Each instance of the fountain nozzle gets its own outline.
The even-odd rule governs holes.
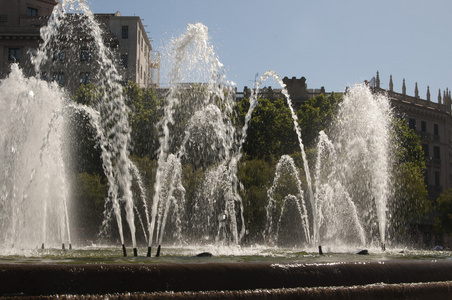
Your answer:
[[[133,248],[134,257],[137,257],[138,256],[137,252],[137,248]]]
[[[122,244],[123,256],[126,257],[127,257],[127,254],[126,249],[124,244]]]
[[[161,245],[158,245],[156,256],[157,257],[161,256],[160,255]]]
[[[151,246],[148,246],[147,257],[150,257],[151,255]]]
[[[319,245],[318,247],[319,251],[319,255],[323,255],[322,246]]]

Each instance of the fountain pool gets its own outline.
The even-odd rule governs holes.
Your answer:
[[[99,264],[103,265],[114,264],[142,264],[140,265],[175,263],[330,263],[334,262],[349,263],[404,261],[412,260],[419,261],[452,261],[451,251],[440,251],[397,249],[386,251],[378,249],[369,249],[369,255],[358,255],[357,253],[364,249],[358,248],[353,250],[349,249],[342,252],[327,248],[323,249],[324,255],[319,255],[315,248],[304,251],[297,248],[290,248],[259,246],[249,247],[219,247],[214,245],[178,247],[168,246],[163,246],[159,257],[155,257],[157,248],[151,250],[152,257],[146,257],[147,247],[138,247],[138,256],[123,257],[121,249],[116,246],[101,246],[94,245],[89,247],[84,247],[70,250],[54,249],[19,250],[1,250],[0,255],[0,264]],[[204,252],[212,253],[212,257],[197,257],[197,255]]]

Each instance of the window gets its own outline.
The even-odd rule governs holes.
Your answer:
[[[411,118],[409,120],[409,128],[415,130],[416,130],[416,120]]]
[[[427,128],[426,121],[421,121],[421,132],[425,133],[427,130]]]
[[[440,185],[440,173],[439,171],[435,171],[435,179],[434,177],[435,181],[435,186],[439,187]]]
[[[92,59],[92,51],[88,49],[81,49],[80,52],[80,61],[83,62],[90,62]]]
[[[90,82],[90,73],[86,72],[82,72],[81,74],[80,72],[80,84],[89,84]]]
[[[128,66],[128,55],[121,55],[121,63],[123,67],[127,68]]]
[[[427,144],[422,144],[422,148],[424,153],[424,156],[428,158],[430,156],[429,153],[429,145]]]
[[[64,73],[60,72],[61,73],[53,73],[53,80],[59,83],[60,86],[64,85]]]
[[[54,50],[53,55],[53,61],[57,61],[59,60],[60,62],[64,62],[65,58],[65,51],[63,50]]]
[[[439,125],[438,124],[434,124],[434,134],[435,136],[439,136]]]
[[[38,16],[38,10],[36,8],[32,8],[28,7],[27,10],[27,16],[35,17]]]
[[[9,48],[8,57],[9,61],[18,62],[20,59],[20,48]]]
[[[434,159],[440,159],[440,148],[439,146],[435,146],[433,147],[434,153],[433,153],[434,155]]]
[[[129,33],[128,26],[122,26],[122,39],[128,39]]]

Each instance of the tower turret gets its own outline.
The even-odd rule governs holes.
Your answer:
[[[389,91],[392,92],[393,92],[393,84],[392,75],[390,75],[389,87]]]

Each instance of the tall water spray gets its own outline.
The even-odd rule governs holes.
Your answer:
[[[385,242],[387,203],[390,194],[391,162],[390,131],[392,115],[388,99],[385,95],[374,95],[367,85],[354,85],[348,90],[339,106],[337,116],[328,129],[328,135],[322,130],[319,134],[316,150],[317,155],[314,167],[312,211],[306,214],[306,209],[298,209],[300,217],[299,226],[306,227],[305,232],[311,229],[317,233],[316,243],[335,247],[366,246],[378,247]],[[295,167],[281,169],[282,165],[291,166],[289,158],[284,155],[279,162],[274,183],[268,191],[269,201],[267,208],[267,233],[271,234],[275,227],[280,232],[281,223],[274,218],[281,214],[288,200],[297,202],[303,208],[304,202],[303,193],[298,192],[290,194],[280,192],[283,196],[283,200],[275,201],[275,191],[280,190],[288,184],[278,182],[282,171],[292,175],[293,186],[300,186],[300,176]],[[306,172],[306,181],[310,183],[309,172]],[[313,222],[302,219],[306,215]]]
[[[237,161],[234,157],[235,145],[234,141],[236,133],[231,120],[235,93],[231,84],[225,80],[224,68],[216,56],[209,42],[208,29],[203,24],[189,24],[186,32],[178,38],[173,40],[168,55],[171,65],[169,74],[170,85],[164,109],[164,115],[159,124],[161,134],[154,197],[151,212],[151,224],[149,230],[149,247],[154,240],[160,244],[165,236],[165,230],[170,225],[173,229],[173,238],[177,236],[179,242],[190,242],[194,238],[197,242],[202,239],[209,243],[215,240],[237,244],[244,233],[243,208],[237,192],[237,181],[236,177]],[[195,175],[197,169],[202,169],[206,174],[204,182],[197,187],[195,203],[187,203],[185,197],[185,189],[181,182],[182,170],[181,163],[192,168]]]
[[[298,118],[293,107],[292,101],[283,81],[281,79],[274,71],[267,71],[260,77],[250,98],[250,107],[245,117],[245,124],[242,129],[242,137],[239,146],[239,156],[247,135],[246,134],[251,117],[254,109],[258,104],[258,92],[261,84],[269,78],[273,78],[282,88],[282,92],[286,99],[292,118],[295,131],[297,135],[298,143],[302,157],[305,176],[307,183],[307,193],[309,201],[313,227],[312,232],[312,237],[308,237],[307,240],[318,244],[318,232],[317,211],[313,208],[315,207],[311,176],[308,162],[303,142],[300,128],[298,122]],[[301,195],[299,201],[303,202],[304,206],[304,195]],[[267,206],[267,216],[269,219],[271,214],[269,210]],[[271,206],[273,201],[270,196],[269,202]],[[297,226],[303,227],[303,223]],[[267,224],[271,223],[268,219]],[[270,231],[269,227],[266,231]]]
[[[65,128],[65,123],[62,117],[64,110],[64,95],[56,84],[49,84],[35,78],[26,78],[16,64],[13,64],[8,78],[0,82],[0,111],[3,117],[0,122],[1,140],[0,164],[1,168],[0,181],[1,187],[0,210],[0,240],[4,248],[34,249],[44,243],[55,246],[64,243],[71,244],[71,239],[67,206],[68,192],[65,176],[64,152],[62,140]]]
[[[361,236],[363,231],[366,233],[366,244],[376,243],[379,239],[381,244],[385,244],[387,203],[390,196],[391,145],[391,136],[390,131],[392,116],[390,105],[387,96],[372,93],[367,85],[361,84],[349,89],[340,105],[338,115],[330,131],[331,140],[334,146],[332,153],[335,157],[335,162],[330,171],[321,175],[316,180],[323,181],[327,180],[329,188],[338,184],[336,196],[341,195],[343,203],[340,207],[345,210],[349,209],[348,213],[357,212],[348,223],[355,224],[357,218],[363,229],[357,228],[357,237]],[[320,161],[320,166],[328,161]],[[323,198],[321,201],[325,202],[327,198]],[[333,214],[328,218],[334,218]],[[332,230],[330,225],[328,230]]]
[[[40,31],[44,41],[36,60],[37,71],[45,68],[48,64],[48,46],[69,47],[78,45],[78,41],[74,41],[73,33],[75,28],[81,30],[85,42],[89,42],[94,52],[92,60],[98,65],[93,70],[98,71],[94,75],[96,86],[99,92],[97,101],[94,106],[95,114],[90,115],[92,123],[101,122],[95,125],[97,136],[102,153],[102,157],[104,172],[108,180],[108,196],[106,206],[106,218],[110,213],[110,202],[115,215],[122,244],[124,245],[124,238],[121,214],[120,201],[123,202],[130,231],[133,247],[136,248],[134,213],[134,204],[131,189],[132,176],[131,172],[132,164],[129,158],[130,136],[130,128],[128,120],[128,109],[123,96],[123,89],[120,83],[122,79],[113,60],[113,55],[109,48],[105,45],[101,29],[92,12],[84,1],[67,0],[56,6],[47,26]],[[91,114],[92,110],[86,109],[86,113]],[[73,13],[68,16],[68,12]],[[104,223],[108,221],[108,217]]]
[[[61,147],[62,141],[61,136],[67,128],[62,128],[67,116],[74,112],[82,112],[88,116],[91,124],[96,131],[99,146],[102,151],[103,168],[109,185],[104,224],[108,224],[112,210],[115,215],[122,244],[124,239],[121,211],[122,202],[125,209],[133,246],[136,249],[134,210],[131,188],[133,166],[129,158],[130,128],[128,121],[128,110],[124,100],[120,76],[113,61],[113,54],[104,43],[101,29],[85,1],[65,0],[56,6],[47,25],[41,29],[42,42],[39,50],[31,57],[38,77],[46,78],[47,74],[59,74],[51,58],[57,54],[64,59],[64,50],[81,48],[83,43],[89,44],[92,77],[97,89],[97,99],[93,107],[75,104],[70,101],[63,89],[59,88],[56,83],[49,84],[45,81],[33,78],[25,79],[18,68],[13,65],[12,72],[7,80],[2,82],[1,88],[15,91],[2,94],[4,115],[10,115],[9,119],[2,124],[2,132],[15,132],[17,135],[6,135],[2,142],[4,171],[2,205],[2,227],[9,230],[2,230],[2,239],[25,243],[23,239],[17,239],[18,235],[28,236],[28,243],[36,244],[36,239],[46,242],[49,237],[48,230],[42,228],[42,234],[37,235],[32,227],[23,225],[27,223],[43,224],[43,228],[48,227],[45,223],[55,223],[54,220],[65,219],[65,227],[59,223],[56,226],[60,232],[67,231],[65,239],[70,241],[70,233],[67,203],[67,184],[59,184],[60,188],[53,187],[54,182],[65,181],[64,166]],[[61,204],[49,204],[50,195],[59,194]],[[58,217],[53,216],[53,210],[60,206],[64,207],[65,212],[57,212]],[[26,217],[33,211],[40,223]],[[70,68],[67,64],[63,66],[69,76],[75,68]],[[58,170],[56,174],[42,172],[52,168]],[[32,192],[36,185],[41,187],[41,191]],[[78,74],[73,74],[73,80],[79,81]],[[51,152],[48,159],[45,155],[47,151]],[[15,111],[14,117],[7,111]],[[13,130],[8,130],[7,126],[13,126]],[[30,153],[36,153],[37,157],[33,157]],[[57,75],[54,79],[60,79]]]

